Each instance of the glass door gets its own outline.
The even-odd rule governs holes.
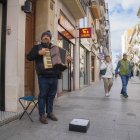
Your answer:
[[[93,83],[95,79],[94,72],[94,67],[95,63],[94,65],[95,61],[95,56],[91,56],[91,73],[92,77],[91,75],[92,79],[92,81]]]
[[[71,92],[74,88],[74,76],[73,69],[74,71],[73,67],[74,69],[73,62],[73,57],[74,49],[74,45],[72,44],[70,44],[70,53],[72,60],[70,64],[70,82],[71,80],[70,84]]]
[[[83,86],[85,83],[85,52],[84,48],[80,47],[80,73],[79,71],[80,77],[80,86]]]
[[[69,91],[70,90],[69,87],[70,82],[69,79],[70,79],[69,72],[69,63],[68,65],[68,69],[66,69],[63,73],[62,82],[63,86],[62,84],[63,88],[64,91]],[[69,42],[63,38],[63,48],[67,50],[69,53]]]
[[[0,2],[0,75],[1,75],[1,40],[2,28],[2,4]],[[0,77],[1,77],[1,76],[0,76]]]
[[[68,64],[68,69],[65,70],[62,74],[62,90],[65,91],[69,91],[73,90],[73,62],[69,63]],[[73,44],[67,39],[58,32],[58,38],[57,45],[60,47],[64,48],[69,53],[72,58],[73,58]]]
[[[1,67],[2,63],[2,46],[1,48],[2,44],[1,46],[2,31],[2,5],[0,2],[0,110],[4,110],[2,109],[3,107],[3,95],[2,91],[3,93],[2,88],[2,83],[3,85],[2,80],[2,65]]]
[[[87,66],[88,68],[87,63],[87,52],[85,48],[81,47],[80,48],[80,71],[79,72],[80,76],[79,74],[80,78],[80,85],[81,87],[87,84],[88,83],[87,79],[88,81],[87,76]]]
[[[6,18],[7,12],[7,0],[1,0],[0,3],[0,110],[4,111],[5,109],[5,58],[6,46],[5,48],[6,44],[6,20],[7,16]]]

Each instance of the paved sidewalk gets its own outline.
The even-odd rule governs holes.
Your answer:
[[[126,99],[119,95],[121,87],[120,79],[114,80],[114,85],[112,89],[110,97],[104,97],[103,83],[101,82],[90,86],[81,90],[70,93],[65,93],[68,94],[59,98],[55,103],[54,112],[58,116],[59,120],[58,122],[54,122],[49,119],[49,124],[45,125],[41,124],[38,120],[38,113],[37,111],[32,114],[32,117],[34,121],[32,124],[26,115],[24,117],[21,121],[17,120],[1,127],[0,128],[0,140],[140,140],[140,81],[136,78],[132,78],[129,82],[128,89],[128,94],[130,98]],[[68,130],[69,122],[74,118],[86,118],[90,120],[90,125],[89,129],[86,133],[72,132]]]
[[[18,113],[14,112],[2,111],[0,111],[0,126],[4,125],[12,121],[17,119],[18,117],[19,119],[19,115],[20,116],[22,112],[16,112]]]

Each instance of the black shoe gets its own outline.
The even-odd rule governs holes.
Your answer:
[[[41,115],[39,119],[40,122],[44,124],[48,124],[48,123],[47,119],[45,115]]]
[[[122,96],[126,97],[124,98],[128,98],[128,95],[127,94]]]
[[[48,118],[54,121],[58,121],[58,119],[53,113],[49,113],[47,116]]]

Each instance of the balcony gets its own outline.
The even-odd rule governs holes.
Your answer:
[[[95,26],[96,32],[98,35],[101,34],[101,30],[100,23],[98,19],[96,19],[95,22]]]
[[[86,6],[84,2],[84,0],[61,0],[62,2],[70,12],[75,19],[76,19],[84,18],[86,15],[86,11],[85,13],[86,9]]]
[[[91,12],[95,19],[99,19],[100,17],[100,13],[101,15],[100,10],[99,2],[96,0],[95,0],[91,2]]]
[[[104,6],[100,6],[101,17],[104,18],[105,18],[106,14],[105,7]]]
[[[140,6],[137,14],[137,15],[140,19]]]

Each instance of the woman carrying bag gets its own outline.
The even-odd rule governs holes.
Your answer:
[[[105,92],[105,96],[108,97],[110,96],[110,91],[113,84],[113,77],[114,73],[113,66],[111,62],[111,59],[109,55],[107,55],[106,57],[105,55],[105,60],[101,65],[100,69],[100,73],[103,79]]]

